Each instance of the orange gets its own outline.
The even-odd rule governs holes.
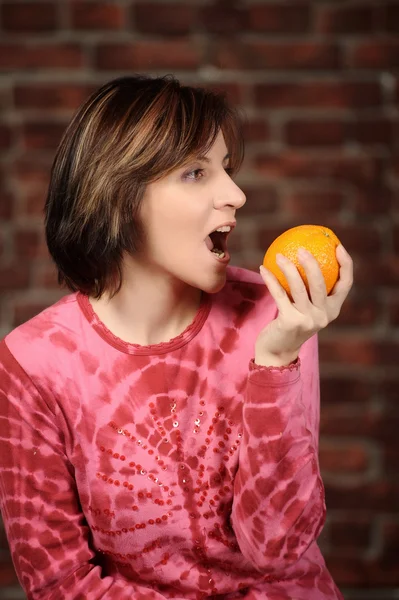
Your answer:
[[[324,278],[328,295],[338,280],[339,272],[339,264],[336,258],[336,249],[340,242],[337,236],[329,228],[318,225],[301,225],[292,228],[284,232],[274,240],[266,252],[263,261],[263,266],[270,270],[276,277],[291,299],[292,300],[288,283],[283,273],[280,269],[276,262],[276,257],[277,253],[282,254],[289,259],[296,265],[309,293],[308,283],[304,268],[299,262],[297,256],[298,249],[302,247],[309,251],[317,260]]]

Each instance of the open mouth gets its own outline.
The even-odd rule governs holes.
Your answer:
[[[210,233],[205,240],[208,249],[220,259],[224,258],[228,255],[227,248],[227,238],[232,229],[232,227],[228,225],[219,228]]]

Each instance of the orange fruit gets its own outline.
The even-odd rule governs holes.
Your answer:
[[[304,268],[299,262],[297,256],[298,249],[302,247],[309,251],[317,260],[324,278],[328,295],[338,280],[339,272],[339,264],[336,258],[336,249],[340,241],[333,231],[326,227],[318,225],[301,225],[287,230],[275,239],[266,252],[263,261],[263,266],[270,270],[276,277],[291,299],[292,300],[288,283],[283,273],[276,262],[276,257],[277,253],[282,254],[289,259],[296,265],[309,293],[308,283]]]

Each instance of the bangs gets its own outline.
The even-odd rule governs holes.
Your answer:
[[[192,159],[207,154],[213,145],[220,131],[222,132],[229,156],[229,168],[234,176],[241,167],[244,157],[244,142],[242,128],[242,121],[238,110],[229,106],[224,96],[203,88],[177,87],[171,82],[173,89],[165,89],[165,111],[156,127],[157,131],[155,137],[161,137],[163,143],[158,146],[159,152],[156,162],[159,169],[159,179],[172,171],[183,166]]]

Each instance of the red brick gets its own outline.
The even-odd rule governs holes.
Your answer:
[[[386,476],[390,476],[397,477],[398,467],[399,444],[396,439],[396,443],[388,447],[383,448],[382,455],[383,466],[384,472]]]
[[[197,11],[196,7],[187,3],[178,3],[168,2],[167,4],[147,2],[138,2],[133,4],[132,10],[134,27],[138,31],[142,33],[160,34],[165,35],[188,34],[196,23]]]
[[[325,188],[318,190],[311,189],[307,190],[302,189],[292,190],[283,195],[281,203],[282,213],[288,213],[293,216],[312,221],[312,223],[316,214],[319,219],[324,218],[332,214],[335,214],[343,208],[345,200],[345,195],[341,192],[333,190],[329,190]]]
[[[380,304],[376,299],[363,297],[353,298],[353,296],[349,296],[343,305],[339,317],[339,319],[334,326],[340,328],[348,326],[368,326],[376,324],[381,315],[382,306]]]
[[[353,404],[336,402],[331,404],[326,404],[322,393],[321,402],[323,407],[320,414],[320,440],[327,436],[359,436],[368,435],[372,426],[370,423],[376,421],[375,413],[372,413],[366,404],[358,406],[356,406],[356,413],[352,408]],[[349,407],[350,411],[348,415],[344,411]],[[373,395],[370,392],[369,396]]]
[[[374,144],[391,146],[396,142],[395,129],[397,123],[385,118],[364,119],[357,119],[351,126],[352,136],[355,141],[363,145],[376,145]]]
[[[323,439],[323,435],[344,437],[355,436],[360,436],[368,438],[381,443],[383,447],[391,447],[392,443],[397,441],[397,434],[399,423],[399,415],[387,415],[368,410],[366,406],[362,407],[362,412],[358,415],[344,415],[342,405],[335,406],[325,405],[321,411],[320,426],[320,432]]]
[[[14,307],[13,327],[17,327],[23,323],[29,320],[35,316],[48,307],[48,303],[17,303]]]
[[[392,254],[388,254],[377,258],[371,255],[366,258],[357,255],[354,265],[354,279],[358,288],[364,286],[369,289],[376,289],[376,287],[392,287],[396,290],[399,279],[399,257]]]
[[[48,262],[44,262],[38,265],[33,274],[32,279],[32,284],[36,287],[55,290],[60,290],[60,286],[58,284],[58,280],[56,267],[52,261],[48,260]]]
[[[387,554],[384,552],[381,558],[375,561],[370,570],[369,579],[371,585],[379,587],[399,586],[399,580],[398,559],[397,555],[391,553]]]
[[[53,2],[4,2],[1,8],[1,18],[2,26],[5,31],[18,32],[42,32],[51,31],[57,28],[58,21],[57,16],[57,4]]]
[[[397,557],[390,556],[386,559],[375,559],[375,560],[349,556],[342,557],[342,553],[338,551],[335,556],[331,556],[326,557],[326,563],[334,581],[338,582],[341,588],[346,587],[358,590],[381,587],[386,590],[391,586],[396,586],[399,582],[399,573],[397,567]],[[367,600],[383,600],[377,588],[375,595],[371,596],[367,593]],[[362,506],[362,501],[360,497],[358,506]]]
[[[392,2],[388,2],[386,6],[386,24],[385,24],[387,31],[393,33],[397,33],[399,30],[399,3],[395,0]]]
[[[339,223],[330,222],[331,227],[350,254],[360,255],[363,257],[366,255],[377,255],[382,249],[382,240],[380,232],[378,228],[371,224],[353,225],[343,225]]]
[[[14,585],[18,586],[18,581],[13,564],[10,558],[2,556],[2,559],[0,561],[0,590],[3,590],[7,587]],[[2,595],[4,600],[8,599]]]
[[[379,106],[383,100],[379,83],[367,82],[354,82],[338,81],[334,82],[324,81],[313,81],[311,82],[289,83],[262,83],[254,86],[255,98],[257,105],[268,108],[316,108],[362,108]]]
[[[363,444],[351,442],[345,443],[341,440],[335,444],[321,440],[319,448],[320,467],[323,472],[326,471],[332,473],[360,473],[366,471],[369,465],[370,460],[366,449]]]
[[[244,185],[240,185],[244,192],[247,200],[244,206],[240,210],[238,214],[239,220],[242,216],[261,215],[274,213],[277,209],[278,205],[278,191],[273,187],[266,184],[258,187],[248,187]]]
[[[31,150],[51,150],[56,149],[66,128],[66,124],[43,122],[31,122],[23,124],[23,140],[25,148]]]
[[[390,298],[389,301],[389,320],[392,325],[399,326],[399,298]]]
[[[395,224],[393,228],[393,236],[394,252],[397,254],[399,254],[399,224]]]
[[[394,379],[386,379],[379,383],[379,390],[381,394],[385,401],[385,410],[393,414],[399,415],[399,405],[398,401],[399,395],[399,379],[392,378]]]
[[[343,561],[342,553],[338,552],[336,556],[325,552],[324,556],[328,570],[331,574],[333,579],[339,587],[343,586],[347,586],[351,589],[359,589],[363,588],[365,579],[364,574],[365,569],[369,566],[364,559],[352,556],[346,556]],[[371,600],[377,600],[377,598],[371,598]],[[382,600],[379,597],[378,600]]]
[[[199,19],[200,25],[207,33],[230,34],[240,33],[242,31],[247,29],[248,23],[248,14],[247,10],[236,7],[229,3],[221,4],[207,5],[200,9]]]
[[[399,512],[399,485],[388,481],[378,480],[371,482],[365,483],[355,486],[354,485],[346,486],[338,484],[333,484],[325,481],[326,497],[326,503],[330,510],[339,509],[347,511],[350,510],[359,510],[359,506],[364,510],[380,512]]]
[[[98,86],[92,86],[84,84],[56,83],[32,83],[22,85],[16,85],[14,91],[14,100],[15,106],[19,109],[31,108],[56,110],[59,109],[65,109],[76,110]]]
[[[13,43],[4,43],[0,44],[0,68],[5,69],[47,69],[70,68],[79,68],[84,66],[84,54],[82,49],[79,45],[71,43],[59,43],[39,44],[23,43],[19,44]]]
[[[133,43],[113,44],[103,44],[98,47],[96,55],[96,64],[99,69],[104,70],[117,70],[169,68],[178,69],[187,69],[191,70],[199,67],[202,60],[201,50],[195,46],[192,42],[182,40],[160,41],[145,41]]]
[[[13,207],[15,202],[15,198],[12,193],[4,190],[0,188],[0,220],[8,221],[12,217],[13,213]]]
[[[44,186],[39,186],[35,189],[31,189],[29,188],[25,191],[23,205],[20,209],[20,214],[28,216],[43,218],[43,212],[48,189],[48,185],[42,185]]]
[[[28,287],[29,281],[29,272],[28,265],[25,263],[18,262],[4,266],[0,266],[0,291],[9,291],[21,289]]]
[[[347,124],[341,120],[291,120],[285,125],[284,132],[284,138],[289,145],[296,146],[335,146],[344,144],[347,138],[348,128]]]
[[[341,411],[346,406],[354,404],[363,406],[371,400],[373,392],[372,386],[368,382],[353,378],[334,377],[322,376],[320,382],[320,391],[322,404],[328,406],[337,407]]]
[[[0,150],[4,151],[5,150],[9,149],[11,147],[12,137],[11,128],[8,126],[1,124],[0,125]]]
[[[377,214],[385,214],[389,212],[391,208],[393,200],[392,199],[392,191],[385,183],[377,183],[373,186],[360,186],[354,193],[353,207],[358,215]]]
[[[392,517],[388,517],[385,521],[382,526],[384,554],[390,555],[398,557],[399,555],[399,520]]]
[[[270,130],[269,123],[264,119],[259,118],[255,119],[247,119],[244,123],[243,127],[243,131],[244,137],[246,142],[267,142],[270,138]]]
[[[262,3],[250,5],[249,10],[249,26],[253,31],[269,33],[303,33],[309,31],[311,22],[310,3],[297,2],[271,3]]]
[[[220,69],[246,69],[250,70],[261,69],[295,70],[328,69],[336,69],[340,67],[341,61],[339,48],[334,44],[322,42],[274,42],[254,41],[242,42],[238,44],[234,41],[221,41],[215,47],[213,61]]]
[[[123,28],[126,19],[125,8],[119,4],[108,2],[88,2],[80,0],[79,2],[71,2],[69,6],[71,12],[70,16],[72,27],[79,30],[118,30]]]
[[[327,339],[324,338],[320,340],[320,359],[325,363],[340,363],[348,366],[355,365],[360,365],[365,367],[380,366],[396,366],[399,349],[399,343],[393,341],[383,340],[372,340],[367,338],[352,336],[350,337],[342,335],[339,340]]]
[[[325,181],[344,181],[358,184],[375,183],[379,176],[380,166],[377,161],[369,157],[346,157],[342,155],[326,156],[319,154],[308,155],[301,152],[287,151],[279,154],[262,154],[254,158],[254,165],[260,173],[270,178],[285,178],[314,179],[321,178]]]
[[[380,69],[386,70],[386,69],[399,67],[399,41],[396,40],[384,41],[379,42],[375,40],[371,41],[359,42],[349,54],[348,58],[349,66],[353,68]]]
[[[316,17],[316,30],[322,33],[335,34],[346,33],[369,33],[373,31],[376,18],[375,9],[374,5],[366,5],[350,6],[341,4],[337,6],[320,6],[315,9],[319,12]]]
[[[399,442],[398,436],[399,420],[399,412],[396,414],[391,414],[386,408],[385,410],[386,414],[377,414],[375,420],[376,421],[375,425],[368,430],[367,435],[379,441],[384,445],[392,447],[391,446],[394,442],[397,446]]]
[[[245,86],[235,83],[229,83],[220,82],[216,83],[207,83],[205,87],[210,90],[221,94],[226,96],[227,99],[233,106],[244,103],[245,91]]]
[[[334,549],[344,553],[364,549],[368,549],[371,543],[371,524],[369,518],[359,516],[355,513],[350,513],[350,516],[338,519],[336,518],[331,521],[329,530],[330,536],[330,542]]]
[[[36,258],[40,255],[41,251],[41,236],[40,232],[36,230],[27,229],[23,230],[23,229],[15,232],[14,237],[14,247],[16,256],[21,259],[31,259]]]
[[[29,152],[29,156],[18,159],[14,162],[12,172],[13,177],[21,184],[30,187],[33,185],[47,185],[49,182],[51,166],[51,161],[36,161]]]

